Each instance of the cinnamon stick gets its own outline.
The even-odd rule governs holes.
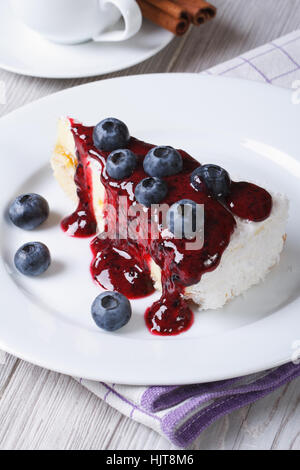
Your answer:
[[[183,8],[187,10],[188,14],[191,16],[193,24],[198,25],[202,24],[212,19],[216,16],[217,9],[212,5],[204,0],[173,0],[178,6]]]
[[[163,11],[167,14],[177,19],[186,19],[191,20],[191,18],[185,7],[182,6],[176,3],[172,0],[146,0],[148,3],[158,8]]]
[[[142,12],[143,16],[151,21],[164,28],[179,36],[183,35],[187,30],[190,24],[190,17],[188,14],[186,9],[170,0],[137,0]]]

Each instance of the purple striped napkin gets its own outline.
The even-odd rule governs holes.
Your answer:
[[[187,447],[198,437],[201,432],[220,417],[256,401],[300,376],[300,364],[289,363],[278,368],[244,377],[212,383],[178,386],[161,386],[141,387],[94,382],[80,379],[80,383],[124,414],[152,428],[166,437],[178,447]],[[300,30],[264,46],[244,54],[238,58],[217,66],[203,73],[231,76],[255,80],[291,88],[296,80],[300,80]]]

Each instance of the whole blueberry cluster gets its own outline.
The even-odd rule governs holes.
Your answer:
[[[45,198],[35,193],[29,193],[18,196],[12,203],[9,208],[9,217],[13,224],[22,229],[27,230],[32,230],[38,227],[48,219],[49,213],[49,205]],[[14,257],[14,262],[16,267],[19,272],[27,276],[37,276],[45,272],[51,264],[51,258],[49,250],[42,242],[31,242],[25,244],[19,248]]]
[[[140,181],[135,188],[135,198],[142,205],[149,207],[153,204],[159,204],[168,194],[168,185],[164,178],[180,173],[183,169],[183,160],[180,152],[170,146],[157,146],[150,149],[143,160],[143,169],[148,176]],[[100,122],[95,128],[93,136],[95,146],[100,150],[110,151],[106,164],[106,173],[113,179],[120,180],[127,178],[133,173],[139,161],[132,151],[127,148],[130,140],[130,136],[127,126],[120,120],[113,118],[107,118]],[[190,179],[192,187],[197,191],[204,191],[211,197],[218,199],[223,199],[229,194],[231,182],[229,175],[225,169],[213,164],[208,164],[197,167],[192,173]],[[196,224],[197,204],[192,200],[181,200],[174,203],[169,210],[167,218],[168,226],[171,232],[176,233],[180,230],[187,239],[191,232],[184,231],[183,226],[188,226],[187,221],[192,229]]]

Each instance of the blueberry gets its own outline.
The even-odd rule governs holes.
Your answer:
[[[23,245],[16,253],[14,258],[14,262],[17,269],[23,274],[29,276],[37,276],[45,272],[49,267],[51,262],[51,258],[49,250],[43,243],[37,242],[31,242]]]
[[[194,188],[201,191],[203,183],[205,185],[210,195],[216,198],[221,198],[225,197],[229,194],[230,190],[231,181],[228,172],[219,166],[212,164],[206,164],[195,169],[191,176],[191,183]]]
[[[157,204],[161,202],[164,198],[168,192],[168,188],[166,182],[159,178],[155,177],[148,177],[139,182],[135,189],[135,196],[138,202],[149,208],[153,204]]]
[[[169,146],[159,146],[151,149],[147,154],[144,160],[144,169],[147,174],[151,176],[155,176],[160,177],[173,175],[178,173],[182,170],[183,164],[181,155],[178,151],[173,148]]]
[[[112,291],[107,291],[97,296],[92,305],[91,310],[92,316],[97,326],[107,331],[115,331],[121,328],[129,322],[132,314],[131,305],[128,299],[120,293]]]
[[[196,233],[196,232],[200,232],[203,228],[203,211],[201,205],[197,205],[194,201],[187,199],[183,199],[173,204],[170,208],[167,213],[167,224],[171,232],[178,238],[194,238]]]
[[[106,166],[106,170],[109,176],[112,178],[120,180],[121,179],[126,178],[131,175],[137,164],[137,159],[135,154],[131,151],[127,149],[120,149],[112,152],[107,159]]]
[[[15,200],[11,205],[9,209],[9,216],[11,220],[14,224],[20,228],[27,230],[32,230],[40,225],[48,218],[49,214],[49,206],[46,200],[41,196],[37,194],[31,193],[29,194],[25,194],[18,196]]]
[[[107,151],[111,151],[122,148],[126,147],[130,138],[130,135],[127,126],[121,121],[117,119],[113,118],[108,118],[103,120],[95,126],[93,133],[93,139],[95,147],[100,150]]]

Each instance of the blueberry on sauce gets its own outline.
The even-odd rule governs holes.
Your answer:
[[[149,207],[153,204],[157,204],[161,202],[165,197],[168,191],[167,183],[161,179],[157,177],[149,177],[144,179],[136,186],[135,191],[135,197],[138,202],[144,206]]]
[[[106,165],[106,170],[108,175],[112,178],[119,180],[124,179],[130,176],[134,170],[137,164],[137,159],[134,153],[128,149],[119,149],[110,153],[107,160]]]
[[[129,298],[145,297],[154,291],[149,266],[153,260],[161,269],[162,296],[145,313],[145,322],[151,333],[159,335],[176,335],[187,330],[193,324],[193,314],[184,296],[185,288],[199,282],[203,274],[216,269],[236,227],[235,214],[244,219],[256,221],[266,219],[270,214],[272,206],[272,199],[269,193],[260,187],[247,183],[230,182],[227,172],[214,165],[207,169],[204,181],[198,162],[184,151],[179,151],[166,147],[156,153],[157,147],[138,140],[125,133],[122,145],[118,144],[114,149],[109,144],[106,151],[95,137],[100,127],[87,127],[70,120],[73,135],[78,153],[78,166],[81,170],[76,172],[75,182],[80,203],[77,210],[68,218],[63,226],[65,230],[77,221],[81,221],[79,213],[84,209],[89,216],[83,231],[96,234],[96,221],[93,211],[93,202],[92,179],[90,173],[90,158],[94,159],[101,165],[103,170],[110,152],[124,147],[134,153],[137,159],[137,165],[129,177],[117,184],[110,176],[101,174],[100,178],[105,190],[104,210],[112,205],[117,217],[117,224],[124,224],[118,211],[118,201],[121,195],[125,197],[128,205],[128,211],[136,205],[136,201],[149,204],[159,200],[170,207],[183,199],[204,205],[204,242],[202,248],[194,249],[187,247],[186,239],[165,238],[162,228],[158,223],[157,238],[151,237],[151,228],[148,232],[142,231],[128,232],[128,237],[102,238],[100,234],[91,241],[93,257],[91,272],[93,279],[109,291],[117,291]],[[138,185],[151,176],[151,184],[139,193]],[[146,223],[150,228],[153,223],[150,211],[145,211]],[[107,209],[104,222],[106,226],[111,226],[111,214]],[[136,222],[138,216],[131,215],[125,223]],[[162,189],[164,184],[168,187],[164,197],[157,188]],[[145,194],[154,193],[153,199],[146,199]],[[82,236],[81,231],[76,230],[73,236]],[[191,176],[196,169],[197,173],[191,184]],[[156,186],[156,178],[159,178],[160,186]]]
[[[95,147],[99,150],[108,151],[112,151],[121,148],[125,148],[129,142],[130,136],[128,129],[125,123],[115,118],[108,118],[103,120],[95,126],[93,133],[93,140]]]
[[[145,158],[143,163],[145,172],[149,175],[155,177],[161,177],[168,176],[180,173],[182,169],[183,164],[181,155],[178,151],[173,148],[169,146],[159,146],[151,149],[147,154]]]
[[[228,172],[221,167],[217,165],[211,164],[205,164],[207,165],[200,166],[194,170],[191,176],[191,183],[193,187],[197,190],[203,191],[204,187],[212,197],[217,198],[223,198],[227,196],[230,191],[231,181]]]
[[[173,204],[168,211],[167,216],[167,221],[169,229],[173,234],[179,238],[181,237],[190,238],[194,238],[199,224],[197,208],[197,204],[193,200],[183,199]]]

